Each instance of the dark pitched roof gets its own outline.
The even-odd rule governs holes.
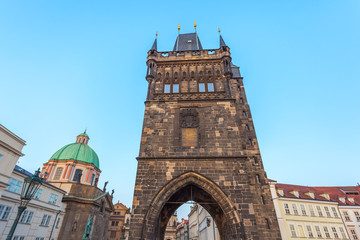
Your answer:
[[[197,33],[190,33],[186,34],[179,34],[177,38],[174,46],[173,51],[180,51],[197,50],[201,50],[203,49],[200,41],[197,35]]]
[[[233,78],[241,78],[241,74],[240,73],[239,67],[231,63],[231,69],[233,74]]]
[[[227,46],[224,41],[221,35],[220,36],[220,47],[222,47]]]
[[[157,40],[156,38],[151,49],[149,50],[156,50],[157,52]]]

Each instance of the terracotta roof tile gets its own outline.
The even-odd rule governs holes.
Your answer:
[[[284,184],[280,183],[276,183],[276,189],[282,189],[284,193],[283,197],[278,193],[276,194],[280,197],[307,199],[313,199],[304,193],[310,192],[314,193],[314,199],[314,200],[338,202],[341,205],[360,205],[360,186],[345,186],[323,187],[313,187],[297,185]],[[292,192],[297,190],[299,193],[299,197],[295,196]],[[323,196],[320,196],[328,193],[329,199]],[[345,198],[345,203],[340,200],[340,198]],[[354,202],[350,202],[349,198],[353,198]]]

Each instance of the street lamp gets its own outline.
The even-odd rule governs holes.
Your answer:
[[[24,179],[24,181],[20,197],[20,205],[18,208],[18,212],[10,231],[6,239],[7,240],[12,240],[12,238],[20,218],[22,214],[25,210],[26,209],[29,202],[33,197],[39,188],[42,184],[42,180],[39,176],[40,172],[40,168],[35,173],[35,174]]]

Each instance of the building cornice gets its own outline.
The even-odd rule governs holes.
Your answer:
[[[2,129],[6,134],[14,139],[20,143],[24,145],[26,145],[26,141],[22,139],[13,133],[4,126],[1,123],[0,125],[0,129]]]
[[[1,146],[12,152],[18,156],[20,157],[24,156],[24,154],[16,149],[12,147],[6,143],[4,141],[0,140],[0,146]]]

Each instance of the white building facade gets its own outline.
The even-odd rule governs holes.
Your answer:
[[[0,239],[5,240],[12,226],[17,214],[20,203],[20,192],[25,178],[33,174],[16,165],[19,157],[24,155],[20,152],[25,144],[25,141],[18,137],[0,124],[0,213]],[[27,208],[21,216],[13,237],[14,240],[39,240],[52,239],[56,240],[60,229],[62,217],[64,214],[65,205],[60,201],[66,192],[47,183],[43,183],[39,190],[36,194],[34,199],[29,202]]]

